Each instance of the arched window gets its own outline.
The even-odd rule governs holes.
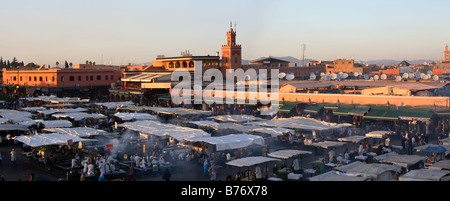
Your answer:
[[[183,61],[182,66],[183,64],[183,68],[187,68],[187,62],[185,61]]]
[[[173,68],[174,66],[173,62],[170,62],[169,64],[169,68]]]
[[[194,67],[194,62],[192,61],[189,62],[189,67]]]
[[[175,68],[180,68],[180,63],[177,61],[175,65]]]

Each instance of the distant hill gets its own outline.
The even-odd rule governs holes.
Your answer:
[[[389,65],[394,64],[396,65],[403,61],[401,60],[394,60],[383,59],[379,60],[358,61],[355,62],[361,63],[368,64],[385,65]],[[279,59],[291,62],[297,63],[297,66],[301,66],[304,62],[302,60],[291,56],[280,57],[276,57],[270,56],[273,58]],[[438,61],[423,59],[419,59],[417,60],[406,60],[408,63],[413,64],[421,64],[426,63],[439,62]],[[268,57],[260,57],[260,58],[249,60],[242,59],[242,64],[245,65],[249,64],[251,62],[262,59],[266,58]],[[306,64],[307,66],[310,61],[319,61],[314,59],[305,58],[305,66]],[[147,63],[135,64],[138,65],[151,65],[151,62],[145,62]]]
[[[389,65],[394,64],[396,65],[402,62],[402,60],[371,60],[367,61],[360,61],[360,62],[368,64],[385,65]],[[408,63],[413,64],[422,64],[427,63],[438,62],[438,61],[422,59],[417,59],[419,60],[406,60]]]

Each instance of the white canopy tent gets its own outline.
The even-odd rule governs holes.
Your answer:
[[[213,119],[217,121],[224,122],[241,123],[245,122],[260,121],[264,119],[250,115],[218,115],[220,116],[216,116],[208,117],[208,119]]]
[[[210,144],[216,145],[216,151],[222,151],[226,150],[242,148],[247,147],[251,145],[261,145],[261,146],[265,145],[264,139],[260,136],[245,134],[229,134],[231,135],[227,135],[218,137],[208,137],[198,138],[188,139],[188,141],[197,142],[204,142]]]
[[[428,167],[429,169],[444,170],[450,170],[450,160],[446,159],[448,160],[442,160],[437,162],[433,164]]]
[[[32,97],[20,98],[29,101],[42,101],[54,103],[84,103],[89,102],[89,99],[82,99],[75,97],[68,97],[60,98],[56,96],[52,95],[48,96],[44,96]]]
[[[131,101],[126,101],[124,102],[111,102],[95,103],[92,104],[105,107],[108,109],[114,109],[118,107],[129,106],[134,106],[134,103]]]
[[[115,117],[119,118],[124,121],[139,120],[157,120],[157,116],[146,113],[135,113],[119,112],[114,114]]]
[[[82,120],[86,118],[100,119],[104,119],[108,117],[104,116],[106,115],[93,113],[91,114],[83,112],[72,112],[70,113],[62,113],[52,114],[53,117],[58,118],[70,118],[76,121],[78,121]]]
[[[347,174],[336,171],[328,171],[328,172],[318,175],[309,178],[309,181],[366,181],[370,179],[366,177],[354,176],[356,175]]]
[[[26,126],[22,125],[12,124],[0,124],[0,131],[16,131],[14,130],[19,131],[29,131],[29,130]]]
[[[277,161],[281,161],[279,159],[267,157],[259,156],[254,156],[252,157],[246,157],[238,159],[232,160],[226,163],[228,165],[239,167],[248,167],[252,166],[269,162]]]
[[[450,179],[450,171],[446,170],[425,169],[424,169],[419,169],[415,170],[412,170],[405,174],[399,177],[399,181],[449,181]]]
[[[320,131],[350,127],[352,125],[350,124],[340,124],[332,123],[321,121],[315,119],[303,117],[293,117],[291,118],[282,118],[270,120],[265,120],[253,122],[249,123],[249,124],[268,127],[278,127],[283,128],[298,129],[312,131]]]
[[[47,115],[58,113],[75,113],[84,112],[88,111],[88,109],[82,108],[75,108],[73,109],[69,108],[65,108],[63,109],[56,109],[44,110],[40,110],[36,111],[42,114]]]
[[[212,125],[216,125],[220,124],[214,121],[203,120],[201,121],[187,121],[186,123],[194,124],[198,126],[212,127]]]
[[[56,128],[67,127],[71,127],[73,126],[71,122],[67,120],[45,120],[41,122],[39,122],[43,124],[45,128]]]
[[[309,145],[316,147],[318,147],[326,149],[333,147],[337,147],[342,146],[347,144],[345,142],[329,141],[324,141],[320,142],[315,142]]]
[[[13,110],[4,109],[0,109],[0,116],[4,118],[8,119],[14,123],[17,123],[22,121],[31,120],[32,115],[33,116],[30,112]]]
[[[210,115],[211,113],[211,111],[198,110],[193,109],[181,108],[182,107],[174,108],[167,108],[157,107],[153,107],[148,109],[156,113],[162,114],[181,115],[181,116],[186,115],[199,115],[197,114]]]
[[[271,157],[283,159],[287,159],[298,155],[312,154],[313,153],[309,151],[297,150],[288,149],[286,150],[281,150],[270,153],[268,153],[268,156]]]
[[[150,134],[162,137],[163,136],[169,136],[174,138],[180,141],[185,140],[192,139],[190,138],[209,137],[210,134],[200,129],[189,128],[187,127],[182,127],[170,124],[164,124],[159,122],[149,120],[129,122],[117,125],[132,130],[137,131],[143,134]]]
[[[371,164],[360,162],[361,161],[356,161],[354,162],[349,164],[333,168],[336,170],[347,174],[351,174],[357,176],[361,176],[371,178],[371,180],[378,181],[389,181],[396,180],[395,174],[401,172],[401,168],[397,166],[393,165],[384,164],[376,163],[369,163]]]
[[[260,128],[251,129],[250,132],[260,133],[267,134],[271,135],[271,137],[276,137],[280,135],[289,133],[294,134],[295,132],[295,130],[284,128],[278,128],[262,127],[258,127]]]
[[[52,134],[48,134],[28,135],[23,135],[15,137],[14,139],[27,145],[27,146],[36,147],[42,146],[57,145],[62,145],[67,144],[68,141],[77,142],[95,141],[96,140],[88,139],[84,139],[79,137],[68,135],[54,133]]]
[[[358,136],[354,135],[356,136],[351,136],[340,138],[338,138],[338,141],[345,142],[350,142],[357,143],[368,138],[367,136]]]
[[[393,132],[391,131],[372,131],[370,132],[365,134],[366,137],[377,138],[383,138],[385,135],[390,134]]]
[[[96,129],[88,127],[76,127],[74,128],[57,128],[45,129],[46,131],[58,133],[63,134],[80,137],[88,137],[92,136],[103,135],[107,134],[107,132],[103,130]]]
[[[388,163],[399,166],[404,168],[408,168],[415,165],[420,162],[423,162],[427,160],[427,157],[423,156],[415,155],[393,155],[389,156],[384,159],[380,160],[381,163]]]

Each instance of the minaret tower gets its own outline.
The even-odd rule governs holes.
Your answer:
[[[448,45],[445,46],[444,55],[444,62],[450,62],[450,52],[448,48]]]
[[[242,57],[241,52],[241,45],[237,45],[236,42],[236,33],[233,29],[232,27],[232,23],[230,23],[230,27],[229,30],[226,35],[227,35],[227,43],[226,45],[222,45],[222,72],[224,73],[226,69],[236,69],[241,67],[241,61]]]

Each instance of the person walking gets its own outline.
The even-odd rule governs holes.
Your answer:
[[[16,153],[14,149],[14,147],[11,151],[11,161],[14,168],[16,165]]]
[[[167,167],[162,177],[162,179],[164,179],[166,181],[170,181],[171,174],[168,168]]]
[[[204,175],[204,176],[208,176],[208,172],[210,165],[208,158],[206,158],[203,165]]]

